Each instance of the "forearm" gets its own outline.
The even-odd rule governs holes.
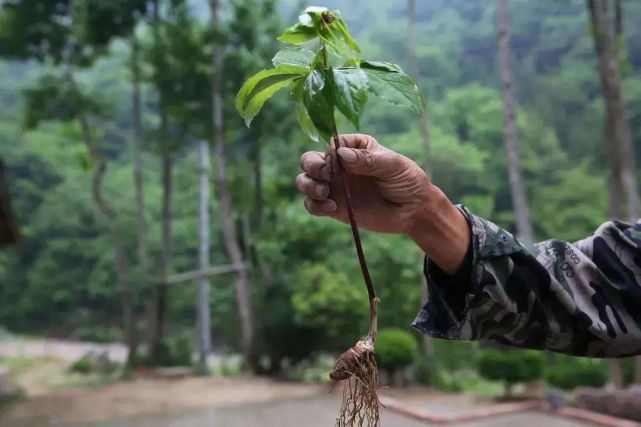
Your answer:
[[[430,184],[430,188],[424,201],[420,201],[421,207],[417,216],[414,220],[408,234],[414,241],[440,269],[447,273],[454,273],[459,269],[466,255],[470,242],[470,227],[464,215],[447,197],[438,187]]]
[[[635,260],[641,255],[641,222],[634,227],[612,222],[604,224],[591,236],[575,244],[559,240],[546,241],[526,248],[507,231],[465,209],[460,207],[470,225],[472,260],[469,278],[452,281],[437,270],[434,259],[426,267],[430,298],[415,320],[414,327],[422,332],[438,338],[473,340],[497,340],[502,343],[525,348],[544,349],[576,355],[596,357],[620,357],[641,354],[641,329],[638,322],[638,315],[641,304],[641,273]],[[445,245],[452,247],[449,239]]]

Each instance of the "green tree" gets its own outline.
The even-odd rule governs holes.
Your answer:
[[[515,384],[539,379],[542,375],[543,365],[543,360],[540,352],[528,350],[513,350],[505,349],[503,350],[485,350],[481,355],[479,361],[479,372],[484,378],[503,382],[505,387],[505,391],[504,395],[508,398],[512,397],[512,389]]]
[[[113,38],[127,35],[135,25],[137,16],[145,11],[146,2],[141,0],[132,2],[122,0],[107,4],[98,1],[86,0],[82,2],[42,2],[38,5],[28,2],[4,3],[0,18],[0,38],[6,44],[0,55],[11,58],[51,60],[63,68],[55,74],[45,74],[35,86],[25,90],[26,103],[24,125],[28,129],[34,128],[44,121],[78,122],[93,170],[91,189],[94,201],[101,215],[109,225],[110,237],[115,254],[115,269],[122,292],[122,303],[124,314],[124,328],[129,351],[128,366],[132,366],[138,343],[133,295],[128,258],[114,209],[103,196],[103,184],[107,163],[92,129],[92,121],[104,117],[103,108],[85,94],[76,82],[75,68],[89,65],[104,51]],[[32,7],[40,12],[32,15]],[[48,34],[52,28],[55,34]]]
[[[395,385],[403,385],[402,377],[399,377],[403,369],[408,367],[417,361],[419,357],[418,345],[415,338],[409,333],[402,329],[384,328],[379,331],[376,356],[380,367],[388,373]]]

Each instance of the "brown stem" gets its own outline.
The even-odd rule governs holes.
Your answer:
[[[368,340],[373,345],[375,344],[377,332],[377,305],[379,301],[376,294],[367,265],[363,249],[359,231],[353,207],[352,199],[350,190],[342,163],[340,158],[337,154],[338,171],[346,201],[347,210],[354,241],[363,277],[367,288],[370,305],[370,314]],[[334,146],[337,152],[340,146],[338,132],[335,123],[333,129]]]

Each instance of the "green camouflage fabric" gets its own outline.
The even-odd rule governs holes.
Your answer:
[[[528,246],[521,244],[514,236],[490,222],[472,214],[467,208],[460,206],[467,218],[472,230],[472,268],[468,283],[446,283],[433,271],[438,269],[427,261],[425,271],[428,281],[429,298],[412,325],[421,332],[437,338],[464,340],[486,340],[523,348],[541,349],[581,356],[598,357],[623,357],[641,354],[641,220],[634,225],[613,221],[604,223],[590,237],[575,243],[551,240]],[[453,296],[451,291],[456,287],[468,289]]]

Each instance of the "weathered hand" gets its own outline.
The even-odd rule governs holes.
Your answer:
[[[382,146],[371,135],[342,135],[338,155],[345,170],[352,197],[353,206],[359,227],[373,231],[408,235],[445,272],[454,272],[459,268],[470,243],[470,230],[466,219],[460,210],[455,207],[441,190],[432,184],[425,172],[412,160]],[[301,168],[305,171],[296,178],[296,187],[307,196],[304,203],[309,212],[318,216],[329,216],[344,222],[348,222],[347,208],[338,173],[336,153],[331,146],[327,152],[306,152],[301,158]]]
[[[352,196],[353,206],[359,226],[372,231],[401,234],[408,234],[429,203],[430,195],[434,192],[433,186],[425,172],[412,160],[386,148],[380,144],[371,136],[358,134],[340,136],[341,147],[338,151],[338,155],[345,170]],[[296,187],[306,195],[305,205],[310,213],[320,216],[329,216],[348,223],[347,208],[338,173],[336,153],[332,146],[325,152],[305,152],[301,158],[301,167],[304,172],[296,178]]]

